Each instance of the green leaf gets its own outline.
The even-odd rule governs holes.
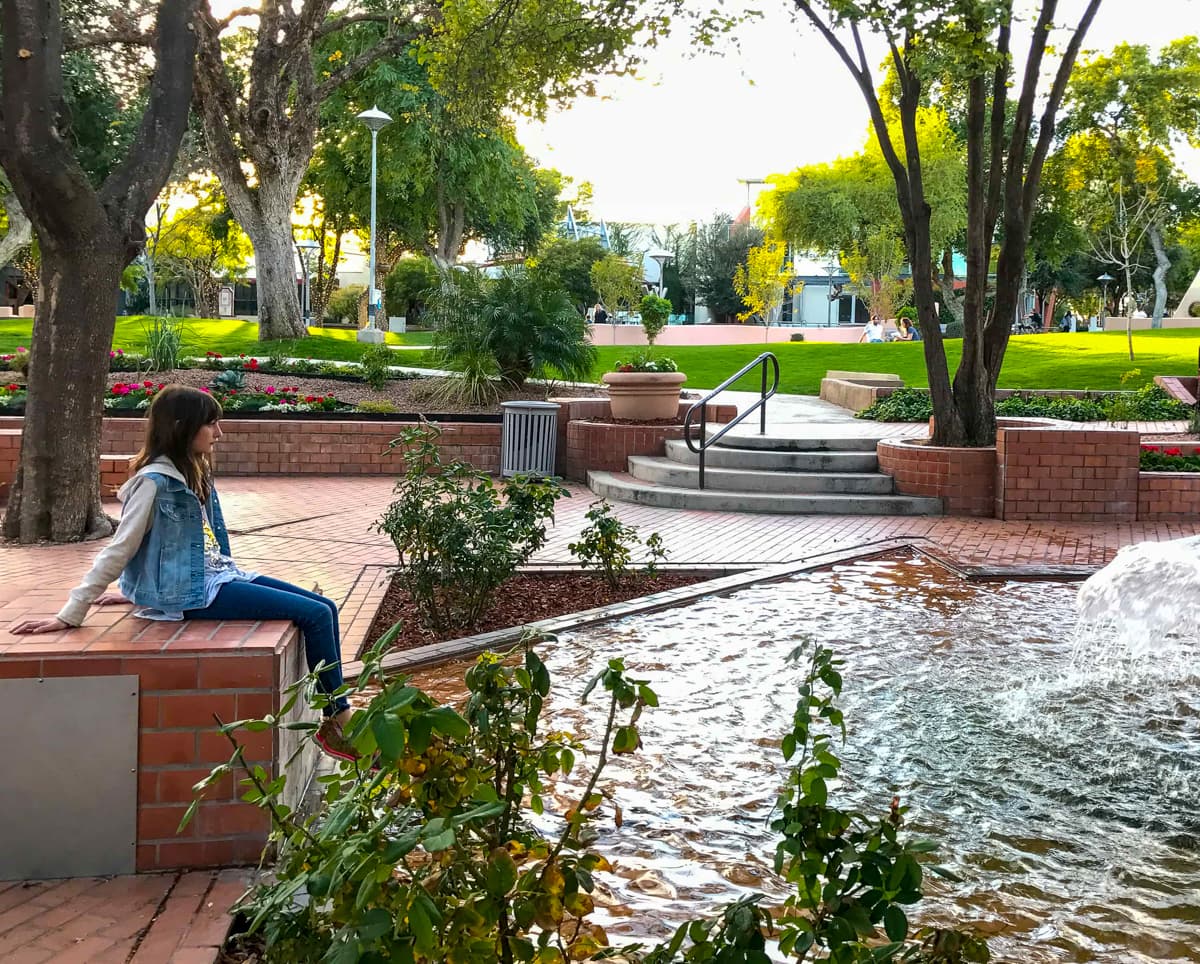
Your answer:
[[[377,907],[369,910],[361,916],[361,921],[356,930],[359,939],[365,941],[374,941],[393,929],[393,920],[389,911],[383,908]]]
[[[413,901],[409,908],[409,922],[415,941],[417,950],[429,955],[434,950],[435,942],[435,934],[432,921],[424,904],[418,895]]]
[[[884,913],[884,928],[889,940],[897,942],[903,941],[907,938],[908,922],[905,913],[899,905],[891,904]]]
[[[430,852],[436,852],[447,849],[454,844],[455,838],[455,829],[449,828],[439,833],[424,838],[422,842],[425,849]]]
[[[456,739],[466,739],[470,734],[470,727],[466,720],[450,707],[442,706],[429,711],[424,715],[432,721],[433,728],[439,732]]]

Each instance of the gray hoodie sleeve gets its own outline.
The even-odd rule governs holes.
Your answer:
[[[71,591],[68,602],[57,615],[60,620],[72,626],[81,625],[91,605],[119,575],[138,550],[146,533],[152,524],[157,487],[153,479],[138,475],[128,484],[119,524],[109,543],[96,557],[91,568],[79,586]]]

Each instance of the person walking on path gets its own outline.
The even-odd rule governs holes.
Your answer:
[[[155,620],[213,619],[218,620],[288,620],[296,623],[302,631],[309,670],[322,666],[316,681],[327,700],[315,739],[325,752],[341,759],[358,759],[343,730],[353,714],[347,697],[336,694],[343,684],[337,603],[314,592],[242,568],[233,560],[213,474],[214,448],[221,436],[221,406],[209,393],[190,387],[170,384],[156,396],[149,407],[145,443],[132,464],[135,473],[118,491],[123,511],[115,534],[56,617],[21,621],[10,628],[15,635],[60,632],[81,626],[91,606],[133,602],[138,617]],[[120,593],[105,592],[118,577]]]

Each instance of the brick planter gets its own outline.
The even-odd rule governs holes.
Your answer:
[[[683,438],[682,421],[692,401],[680,401],[678,413],[679,424],[669,425],[637,424],[620,424],[608,421],[611,413],[608,399],[555,399],[560,405],[558,429],[559,437],[557,469],[560,475],[573,480],[586,481],[588,470],[626,472],[628,457],[636,455],[659,456],[665,454],[665,440]],[[736,405],[709,405],[708,419],[711,424],[726,423],[736,416]]]
[[[953,516],[990,517],[995,513],[996,448],[953,448],[928,446],[917,439],[881,440],[877,446],[880,471],[893,477],[897,492],[907,495],[935,497],[943,500],[945,514]]]
[[[219,475],[387,474],[397,475],[403,470],[399,456],[386,454],[388,443],[415,422],[360,422],[329,420],[242,420],[227,418],[222,420],[224,435],[216,450]],[[499,472],[500,423],[437,423],[442,433],[438,443],[445,458],[459,458],[486,472]],[[107,457],[129,456],[140,449],[146,429],[143,418],[104,418],[101,443],[103,484],[110,486],[124,482],[126,462],[110,461]],[[16,471],[23,417],[0,417],[0,498],[4,495]]]
[[[1139,435],[1136,431],[1044,426],[1040,427],[1002,427],[997,438],[998,477],[996,495],[996,517],[1007,520],[1043,520],[1085,522],[1130,522],[1138,519],[1139,455]]]
[[[1174,521],[1193,520],[1200,516],[1200,473],[1156,472],[1141,472],[1138,484],[1138,504],[1137,517],[1139,521]]]
[[[60,635],[15,637],[0,646],[0,680],[33,682],[39,679],[110,676],[138,678],[136,732],[110,732],[106,739],[137,741],[136,828],[134,862],[137,872],[256,863],[268,837],[269,819],[264,811],[241,801],[236,779],[228,777],[209,790],[190,825],[178,836],[175,830],[193,797],[192,786],[231,756],[232,744],[217,731],[213,713],[226,722],[278,712],[284,699],[283,691],[306,671],[300,633],[293,624],[280,622],[147,622],[121,611],[92,615],[84,628]],[[317,748],[298,731],[238,733],[248,764],[260,764],[274,778],[289,759],[286,804],[297,807],[317,762]],[[31,751],[19,741],[10,748],[8,765],[36,770],[46,762],[22,757]],[[310,718],[307,708],[293,709],[287,719]],[[35,780],[29,792],[40,792]]]

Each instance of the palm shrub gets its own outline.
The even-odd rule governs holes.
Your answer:
[[[531,375],[544,376],[552,370],[570,379],[581,379],[589,375],[597,354],[588,337],[586,322],[573,305],[568,294],[551,280],[541,275],[521,270],[506,273],[489,286],[486,295],[485,319],[488,323],[489,345],[502,379],[519,389]]]
[[[460,398],[480,405],[496,400],[501,383],[520,388],[530,376],[557,373],[569,378],[585,378],[594,364],[596,351],[588,339],[585,321],[572,304],[569,295],[552,279],[542,274],[518,269],[492,281],[477,270],[448,272],[429,294],[427,312],[435,327],[434,350],[440,364],[459,373],[449,389]]]
[[[480,271],[473,269],[465,271],[451,271],[443,274],[436,287],[428,292],[425,316],[435,329],[432,351],[436,365],[455,371],[455,376],[441,383],[438,392],[444,401],[457,401],[475,405],[485,405],[495,403],[499,398],[498,366],[490,350],[485,307],[487,279]]]

